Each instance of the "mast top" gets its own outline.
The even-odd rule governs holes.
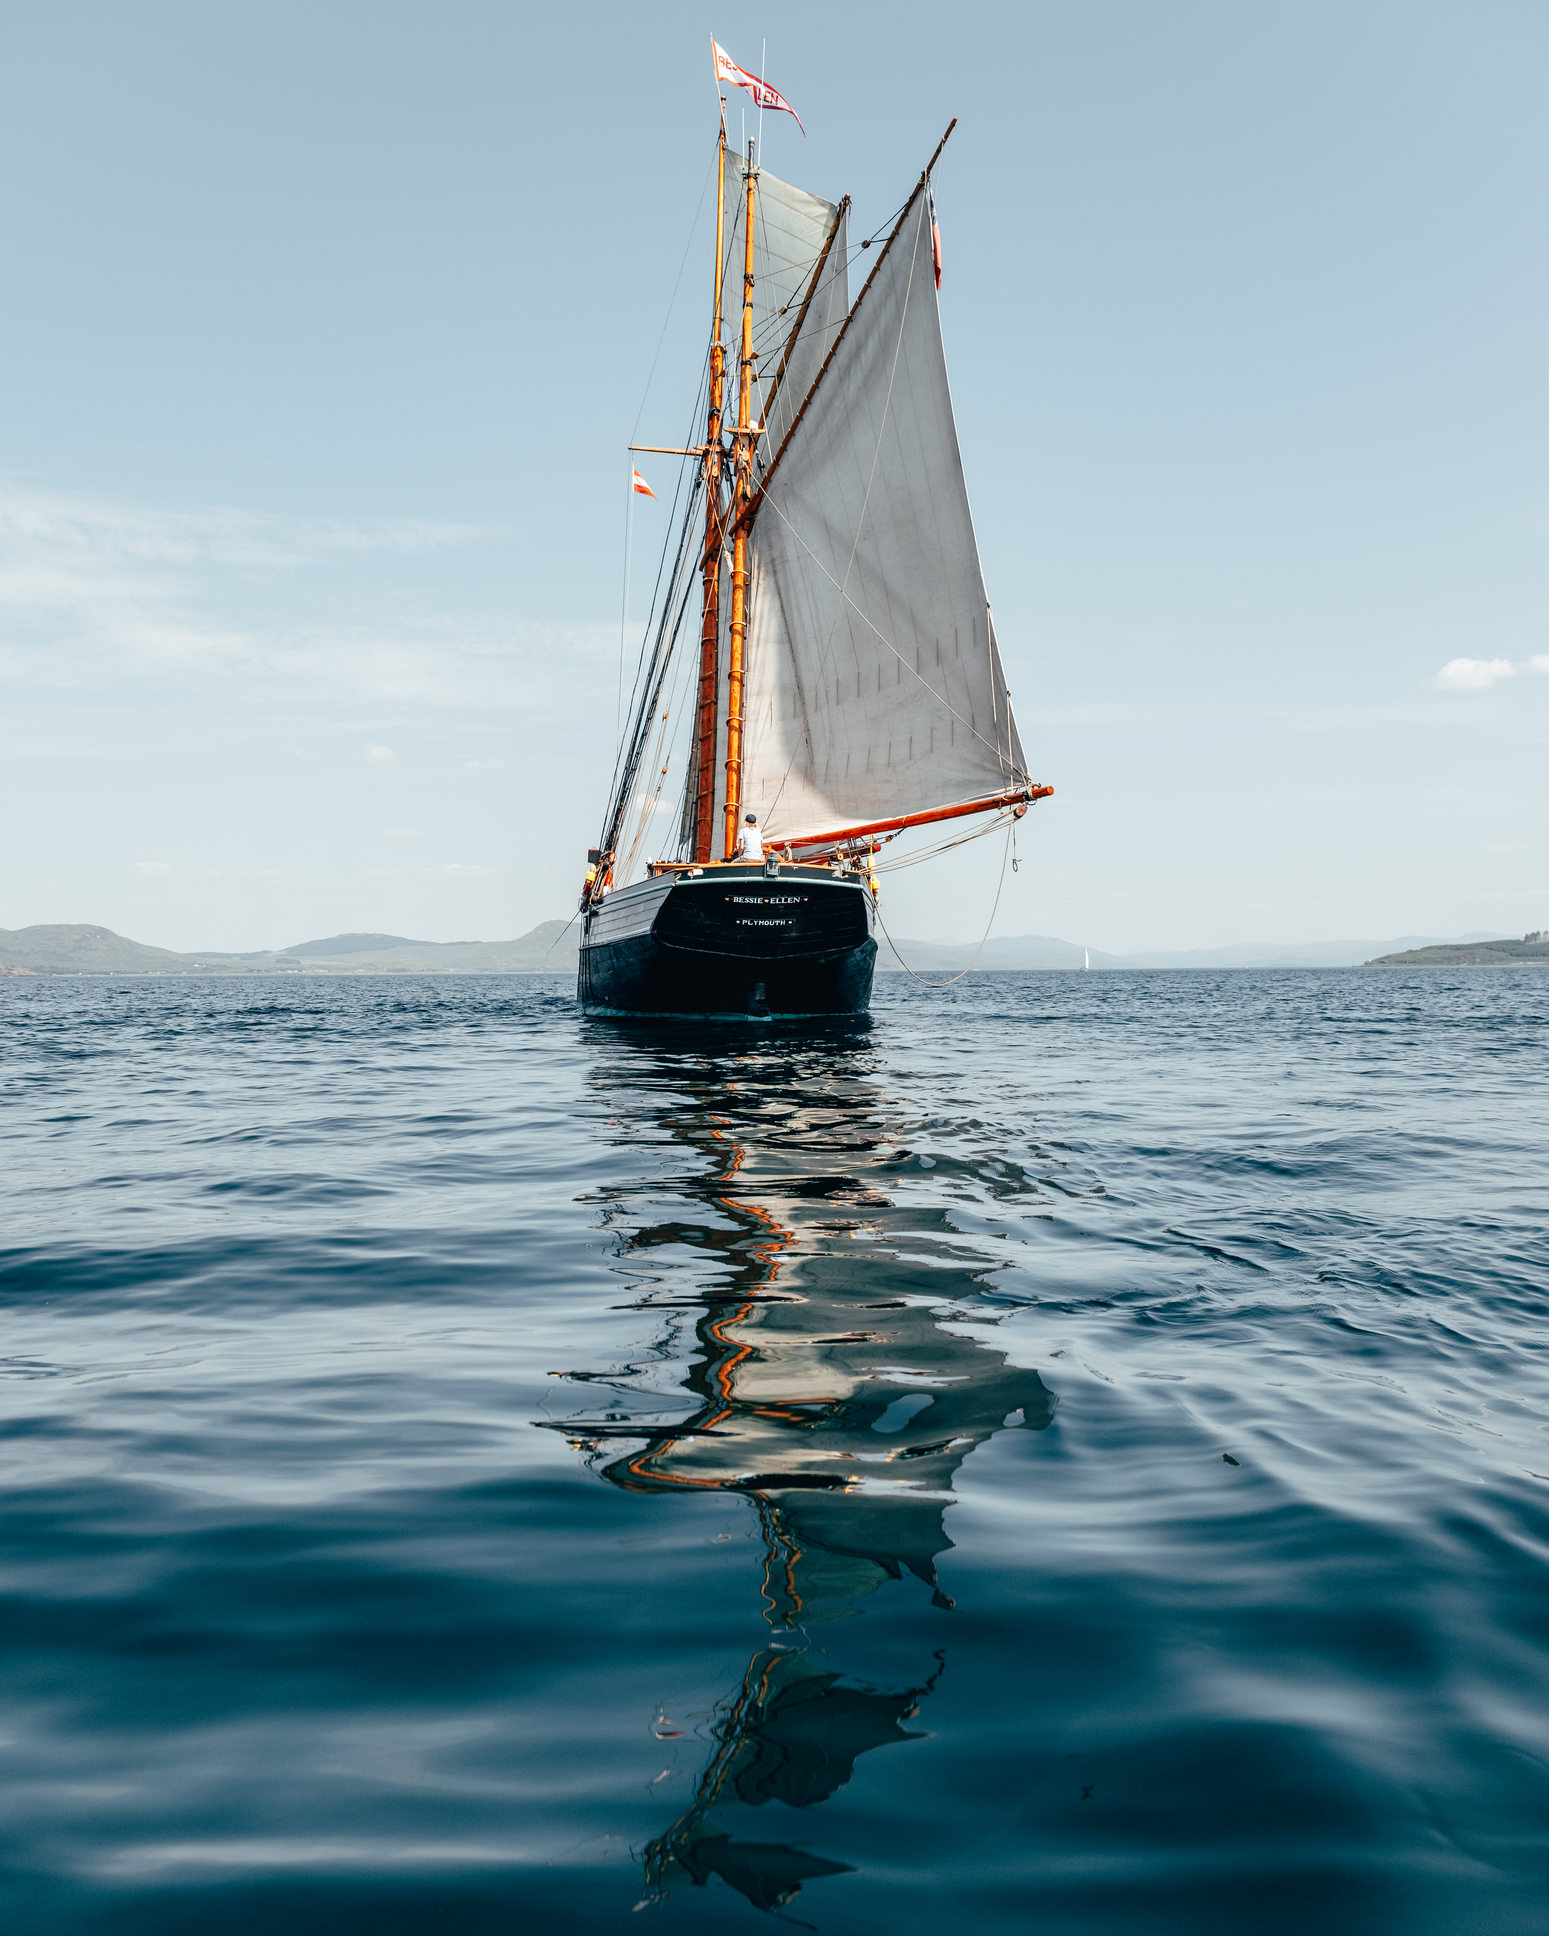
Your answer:
[[[921,182],[928,180],[950,137],[957,124],[957,117],[953,116],[941,139],[922,173]]]

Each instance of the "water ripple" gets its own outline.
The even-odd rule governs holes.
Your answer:
[[[755,1930],[770,1918],[838,1931],[1301,1936],[1537,1936],[1549,1877],[1549,1598],[1547,977],[1488,972],[980,976],[938,993],[884,980],[871,1025],[714,1034],[585,1023],[549,978],[216,982],[19,981],[1,985],[6,1216],[0,1259],[0,1629],[0,1893],[15,1928],[167,1936],[196,1932]]]

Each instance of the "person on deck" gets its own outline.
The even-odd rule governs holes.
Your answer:
[[[756,815],[750,811],[745,817],[745,824],[737,839],[736,858],[748,861],[762,861],[764,857],[763,846]]]

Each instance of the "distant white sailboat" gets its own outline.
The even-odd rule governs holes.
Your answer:
[[[1087,947],[1084,952],[1084,969],[1090,971],[1090,951]]]

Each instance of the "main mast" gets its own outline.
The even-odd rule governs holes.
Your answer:
[[[734,427],[733,486],[730,519],[733,534],[732,603],[728,645],[727,717],[724,859],[735,857],[741,796],[744,656],[747,622],[747,565],[748,521],[742,514],[751,495],[753,454],[757,428],[752,422],[755,165],[755,145],[749,142],[745,173],[744,286],[739,377],[738,422]]]

